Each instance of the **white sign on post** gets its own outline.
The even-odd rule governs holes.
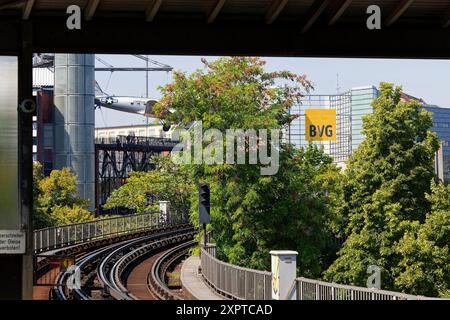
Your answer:
[[[24,231],[16,230],[0,230],[0,254],[24,254],[26,250],[26,236]]]

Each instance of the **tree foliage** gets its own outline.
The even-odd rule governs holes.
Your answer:
[[[231,205],[214,207],[214,232],[228,229],[231,237],[221,233],[218,242],[231,262],[263,270],[270,270],[270,250],[283,250],[287,248],[298,251],[297,264],[301,276],[318,277],[326,263],[324,250],[331,241],[331,233],[328,224],[332,217],[333,190],[337,171],[330,157],[324,154],[322,150],[311,144],[307,148],[296,149],[288,147],[283,151],[278,174],[254,179],[246,179],[238,178],[234,181],[240,186],[224,184],[227,188],[227,192],[222,195],[217,191],[220,198],[225,195]],[[228,223],[232,226],[227,228]]]
[[[223,130],[237,128],[244,129],[279,128],[293,119],[287,111],[293,104],[299,102],[304,92],[308,91],[313,87],[305,76],[286,71],[266,72],[264,69],[265,61],[258,58],[244,57],[233,57],[229,58],[221,58],[212,62],[202,59],[205,68],[200,69],[189,75],[181,72],[174,72],[174,82],[161,88],[163,96],[154,107],[156,115],[176,124],[187,124],[192,121],[202,120],[204,129],[213,128]],[[173,113],[169,113],[171,109],[177,110]]]
[[[60,170],[53,170],[49,177],[44,177],[41,173],[42,166],[36,161],[33,166],[33,185],[34,207],[34,228],[40,228],[87,221],[93,220],[94,216],[87,210],[88,205],[88,201],[76,196],[77,192],[76,182],[77,176],[71,172],[69,168],[64,168]]]
[[[321,251],[326,245],[329,234],[324,225],[331,215],[328,205],[330,201],[337,170],[323,151],[313,146],[306,149],[295,150],[290,146],[282,144],[280,148],[280,168],[277,174],[270,176],[260,176],[260,165],[239,164],[190,165],[194,183],[207,182],[211,185],[211,228],[222,258],[236,264],[268,270],[270,261],[269,251],[273,249],[291,249],[299,251],[298,268],[303,275],[319,274],[321,266]],[[227,129],[281,129],[294,118],[287,112],[312,87],[305,77],[286,71],[266,72],[264,68],[265,62],[259,58],[234,57],[219,59],[213,62],[203,61],[205,68],[188,75],[178,72],[174,74],[174,82],[162,88],[164,96],[155,107],[157,114],[176,124],[186,125],[194,121],[202,120],[203,129],[215,128],[223,132]],[[191,221],[197,225],[197,198],[194,192],[191,198]],[[172,108],[175,112],[169,113]]]
[[[432,192],[426,196],[432,206],[432,211],[426,216],[426,220],[422,224],[415,222],[410,231],[407,231],[396,247],[396,251],[403,256],[398,266],[398,272],[399,276],[395,279],[396,286],[403,290],[416,294],[435,296],[450,297],[450,185],[445,185],[441,183],[432,182]]]
[[[363,118],[363,133],[366,138],[348,161],[346,170],[341,173],[322,150],[313,145],[298,149],[286,144],[280,146],[280,167],[277,174],[265,177],[260,174],[261,164],[194,164],[179,166],[167,163],[155,172],[133,174],[126,185],[114,192],[107,206],[125,205],[139,212],[147,211],[144,194],[150,191],[183,205],[189,202],[191,210],[191,222],[198,225],[197,182],[208,182],[211,188],[211,229],[218,248],[219,257],[234,264],[260,269],[270,269],[269,251],[276,249],[293,249],[299,252],[298,261],[299,275],[316,278],[322,275],[326,280],[362,286],[366,285],[368,265],[377,265],[382,268],[382,288],[417,294],[449,296],[450,272],[449,238],[450,188],[434,181],[434,155],[440,145],[436,134],[431,132],[432,116],[417,101],[401,102],[401,88],[382,82],[379,97],[373,101],[374,113]],[[205,68],[188,75],[177,71],[174,76],[174,82],[162,88],[163,98],[155,106],[156,113],[170,122],[183,126],[202,119],[203,130],[214,128],[223,132],[227,129],[281,129],[293,119],[287,111],[312,87],[306,78],[286,71],[265,72],[263,61],[257,58],[232,57],[209,62],[203,60]],[[331,237],[346,239],[336,257]],[[204,146],[211,141],[202,141]]]
[[[406,280],[398,280],[402,270],[399,266],[404,260],[404,254],[397,246],[402,239],[420,225],[432,221],[425,220],[432,207],[425,194],[430,193],[430,181],[435,178],[434,169],[434,155],[440,145],[436,134],[430,131],[432,124],[432,116],[416,101],[400,102],[401,88],[383,82],[380,86],[380,96],[372,102],[374,112],[363,119],[363,131],[365,139],[348,162],[343,178],[343,201],[340,209],[346,240],[336,259],[325,274],[325,278],[336,282],[365,286],[367,278],[367,267],[372,264],[382,267],[382,288],[397,290],[407,289]]]

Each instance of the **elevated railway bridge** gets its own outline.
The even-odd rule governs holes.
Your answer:
[[[169,153],[175,146],[179,142],[166,138],[127,136],[118,136],[109,138],[96,138],[95,143],[95,181],[96,195],[95,204],[98,212],[100,212],[111,192],[125,183],[131,172],[139,171],[144,172],[156,169],[155,165],[152,161],[152,157],[156,155]]]
[[[260,300],[272,300],[273,273],[266,271],[261,271],[240,267],[216,259],[216,247],[210,243],[200,246],[200,257],[194,255],[190,256],[190,249],[200,245],[196,238],[197,231],[189,222],[185,212],[175,210],[163,216],[160,212],[115,217],[88,222],[36,230],[33,235],[34,257],[34,299],[77,300],[156,300],[207,299]],[[311,300],[425,300],[430,298],[376,289],[342,285],[304,278],[296,278],[292,284],[292,295],[282,299]]]

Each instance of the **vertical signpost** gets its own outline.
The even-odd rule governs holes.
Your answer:
[[[210,189],[208,184],[206,183],[200,183],[199,186],[199,202],[198,206],[199,214],[199,225],[203,225],[204,239],[204,245],[206,248],[207,244],[206,225],[210,223]]]

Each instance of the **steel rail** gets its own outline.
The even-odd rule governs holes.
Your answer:
[[[154,242],[163,239],[169,235],[178,234],[181,232],[193,231],[193,227],[187,225],[183,225],[184,228],[174,230],[172,227],[164,228],[162,233],[154,233],[150,235],[143,236],[136,239],[131,239],[110,245],[90,252],[83,256],[75,265],[81,270],[83,274],[86,274],[86,270],[91,266],[100,264],[109,256],[112,251],[119,251],[124,248],[130,248],[139,247],[140,244],[148,242]],[[58,287],[54,289],[54,298],[58,300],[67,300],[68,297],[64,289],[64,286],[69,279],[70,275],[66,271],[58,276],[57,281]],[[81,288],[73,290],[73,297],[78,300],[89,300],[92,298]]]
[[[186,254],[190,247],[194,246],[197,242],[194,240],[181,244],[173,248],[168,250],[156,260],[148,277],[148,286],[151,291],[161,300],[180,300],[181,298],[177,295],[172,292],[167,286],[164,278],[168,268],[178,261]]]
[[[107,293],[117,300],[133,300],[135,297],[130,296],[122,282],[121,277],[126,265],[144,255],[183,241],[189,238],[193,239],[194,231],[192,227],[187,229],[179,230],[170,233],[171,237],[164,237],[161,239],[147,243],[144,241],[127,244],[116,249],[111,252],[103,259],[98,268],[98,279],[102,284],[106,293]]]
[[[128,240],[123,242],[114,244],[103,248],[97,249],[84,255],[75,265],[83,271],[91,264],[95,263],[96,260],[100,260],[102,256],[106,255],[109,251],[119,246],[123,245],[124,242],[129,242],[134,240]],[[67,300],[69,298],[64,289],[64,285],[66,284],[69,279],[70,274],[66,272],[59,274],[57,280],[58,286],[55,290],[55,300]],[[80,300],[90,300],[89,296],[83,289],[79,288],[80,289],[74,289],[73,292],[75,299]]]
[[[153,253],[174,244],[193,239],[196,232],[192,231],[190,232],[180,234],[144,245],[123,255],[112,267],[109,273],[109,282],[111,286],[110,288],[111,292],[114,292],[116,299],[132,300],[136,300],[138,299],[129,292],[126,286],[126,282],[129,270],[145,257],[147,257]]]

